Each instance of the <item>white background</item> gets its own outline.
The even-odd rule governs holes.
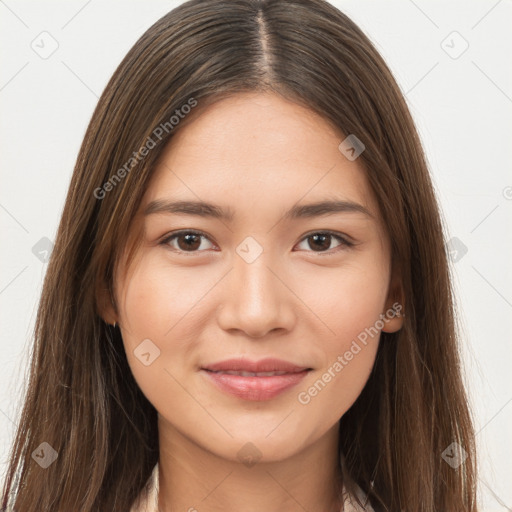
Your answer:
[[[481,468],[479,479],[483,512],[512,510],[512,381],[510,377],[512,360],[511,327],[512,311],[511,238],[512,202],[512,65],[512,4],[511,0],[445,1],[408,0],[380,1],[355,0],[331,2],[351,17],[372,39],[392,70],[409,104],[423,140],[448,227],[447,240],[456,237],[468,250],[453,266],[461,316],[464,324],[464,355],[467,381],[475,417]],[[81,140],[101,92],[126,52],[152,23],[181,2],[155,1],[72,0],[68,2],[0,0],[1,55],[0,88],[1,119],[0,262],[0,473],[5,472],[6,460],[18,416],[37,304],[46,266],[31,250],[44,236],[53,241]],[[44,60],[30,46],[44,45],[46,49],[58,44],[56,51]],[[465,39],[470,46],[459,57]]]

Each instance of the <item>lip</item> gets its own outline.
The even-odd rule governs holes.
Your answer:
[[[222,391],[245,400],[260,401],[272,399],[290,388],[296,386],[307,375],[311,368],[294,364],[280,359],[268,358],[258,361],[253,361],[240,358],[218,362],[201,368],[202,372]],[[254,375],[250,376],[239,374],[225,373],[227,372],[264,373],[275,372],[279,373],[271,376],[266,375],[262,376]]]

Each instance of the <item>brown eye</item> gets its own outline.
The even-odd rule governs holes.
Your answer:
[[[180,235],[176,238],[178,246],[181,250],[189,251],[193,251],[198,249],[201,244],[201,239],[199,235],[193,234],[187,234],[183,235]]]
[[[328,250],[330,246],[332,237],[331,235],[320,234],[316,234],[308,237],[309,242],[309,246],[313,249]]]
[[[315,233],[311,233],[302,239],[301,244],[307,243],[307,247],[302,249],[309,250],[312,252],[322,253],[327,252],[332,253],[342,249],[345,247],[349,247],[353,245],[342,237],[333,233],[327,232],[319,232]],[[338,242],[336,246],[331,247],[333,240]]]
[[[208,248],[202,247],[201,251],[197,250],[203,245],[203,240],[208,240],[206,236],[201,233],[190,231],[183,231],[178,233],[173,234],[162,241],[162,244],[168,245],[177,252],[200,252]]]

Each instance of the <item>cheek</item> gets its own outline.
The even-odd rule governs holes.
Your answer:
[[[123,306],[121,313],[123,324],[132,337],[152,338],[163,340],[173,335],[174,330],[181,329],[181,322],[189,322],[194,315],[194,308],[211,285],[211,278],[202,279],[197,271],[193,280],[190,269],[176,267],[172,268],[163,255],[153,251],[153,253],[143,257],[127,280],[121,296],[121,302]]]
[[[187,304],[190,293],[182,293],[184,285],[178,271],[169,272],[169,266],[149,253],[140,257],[125,278],[122,287],[119,291],[120,321],[123,342],[129,365],[138,386],[151,403],[157,404],[173,392],[173,379],[166,371],[170,361],[182,356],[180,348],[176,343],[170,344],[165,340],[169,340],[173,333],[173,328],[177,324],[176,330],[181,326],[180,319],[189,318],[185,316],[191,306]]]
[[[310,295],[311,304],[315,303],[318,316],[329,329],[321,329],[326,335],[316,338],[316,349],[321,356],[322,364],[302,389],[297,397],[299,402],[320,414],[331,414],[331,421],[335,421],[343,415],[358,397],[365,385],[371,372],[379,344],[380,332],[383,326],[380,316],[384,311],[387,293],[389,276],[385,262],[375,257],[360,259],[357,263],[343,268],[336,276],[330,275],[317,281],[316,292]]]
[[[308,285],[309,304],[314,304],[317,316],[323,320],[329,334],[323,339],[323,345],[329,353],[336,351],[345,351],[350,344],[351,340],[356,337],[367,328],[374,326],[380,314],[384,313],[389,281],[389,275],[385,263],[377,257],[372,257],[373,253],[360,258],[356,262],[348,264],[334,272],[317,273],[314,277],[314,287],[312,281]]]
[[[126,276],[118,293],[120,308],[120,324],[124,346],[132,372],[140,388],[151,402],[155,403],[161,396],[179,390],[179,386],[173,380],[169,372],[181,379],[180,373],[188,370],[194,361],[193,356],[200,338],[198,334],[204,327],[204,323],[208,320],[198,305],[219,280],[219,276],[210,270],[202,270],[199,266],[193,269],[184,267],[171,266],[165,255],[156,249],[140,257]],[[140,357],[149,352],[151,356]]]

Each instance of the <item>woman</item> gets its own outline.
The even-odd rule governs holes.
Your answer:
[[[419,138],[403,97],[387,66],[362,31],[336,9],[322,0],[192,0],[172,10],[144,34],[121,63],[99,101],[80,150],[46,277],[38,315],[29,385],[1,503],[18,511],[295,510],[476,511],[476,466],[472,424],[461,374],[451,288],[440,215]]]

